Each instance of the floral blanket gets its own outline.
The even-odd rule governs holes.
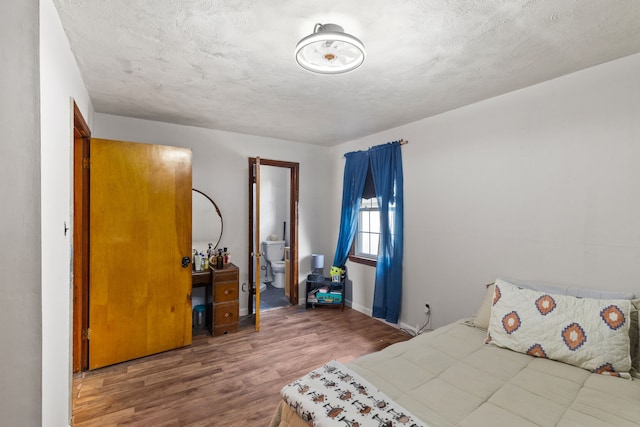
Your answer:
[[[402,426],[411,427],[427,427],[421,421],[357,374],[338,362],[334,360],[308,374],[283,388],[281,394],[286,403],[295,410],[301,418],[314,427],[346,426],[351,427],[398,427]]]

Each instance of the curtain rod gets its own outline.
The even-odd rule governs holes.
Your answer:
[[[404,139],[401,139],[397,141],[400,145],[404,145],[409,143],[409,141],[405,141]],[[369,149],[371,148],[370,146]],[[393,140],[392,142],[394,142]]]

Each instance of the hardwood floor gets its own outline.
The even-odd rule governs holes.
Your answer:
[[[236,427],[267,426],[279,402],[279,391],[285,385],[326,362],[335,359],[345,363],[357,357],[410,338],[398,329],[346,307],[344,313],[329,306],[306,310],[298,306],[270,310],[261,315],[261,332],[256,333],[248,322],[236,333],[215,337],[204,335],[195,337],[191,346],[96,370],[75,375],[73,382],[73,425],[77,427],[129,425],[136,426],[213,426]]]

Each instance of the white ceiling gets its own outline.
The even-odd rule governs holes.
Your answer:
[[[640,51],[640,0],[328,0],[320,1],[298,0],[54,0],[96,111],[111,114],[217,129],[329,146],[385,130]],[[316,23],[335,23],[364,42],[368,57],[361,68],[343,75],[316,75],[298,67],[292,53],[298,40],[312,32]]]

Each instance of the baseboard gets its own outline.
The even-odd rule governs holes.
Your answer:
[[[403,329],[411,331],[415,331],[415,327],[412,326],[403,322],[399,322],[398,324],[390,323],[383,319],[373,318],[385,323],[388,325],[393,327],[397,329]],[[351,304],[352,308],[362,313],[372,317],[372,309],[356,304],[355,305]],[[352,303],[349,300],[348,303]]]
[[[353,302],[348,300],[345,300],[346,304],[350,306],[353,309],[369,316],[370,317],[372,316],[372,312],[371,308],[368,308],[364,306],[357,304],[353,304]]]
[[[399,324],[397,325],[393,325],[395,326],[406,331],[410,331],[414,333],[414,335],[417,331],[415,327],[416,326],[412,326],[404,322],[399,322]]]

